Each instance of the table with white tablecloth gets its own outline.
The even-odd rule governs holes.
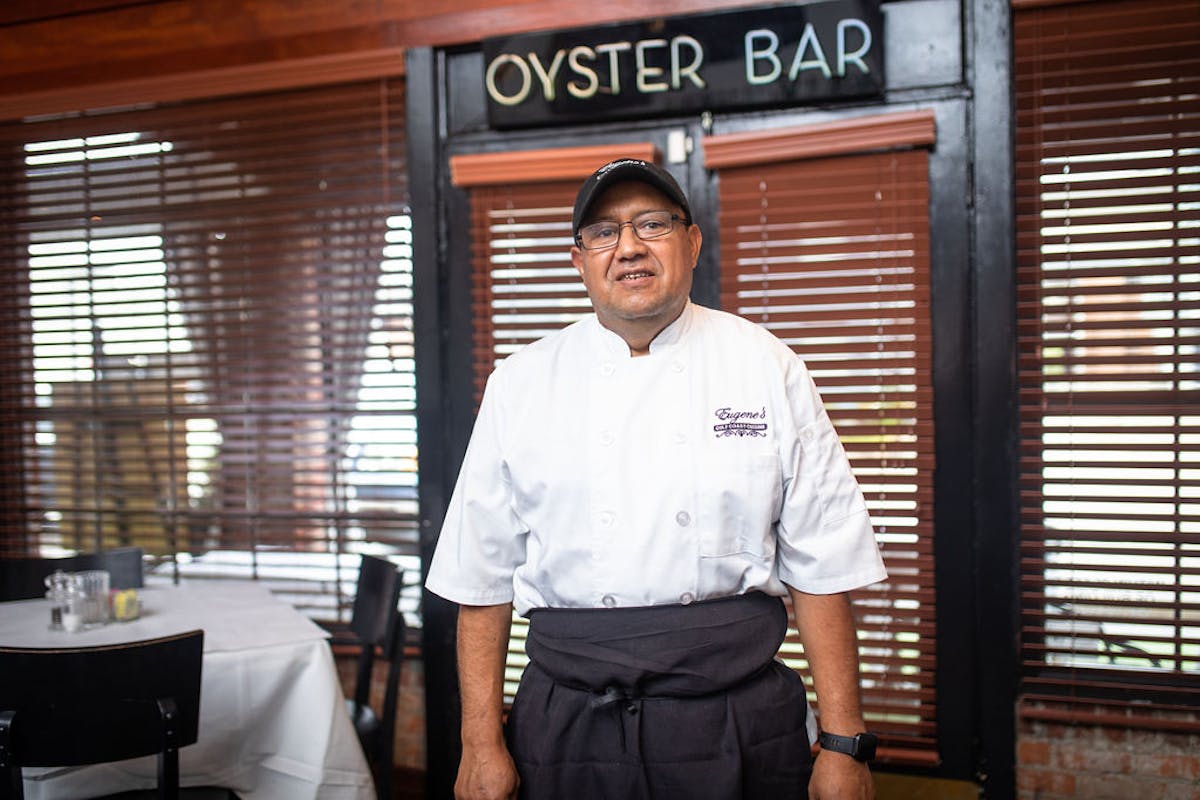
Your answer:
[[[36,600],[0,603],[0,645],[30,647],[76,647],[136,641],[197,629],[205,630],[199,740],[180,750],[181,785],[218,785],[233,789],[245,800],[368,800],[375,796],[370,772],[344,704],[344,697],[325,630],[259,585],[247,582],[209,582],[140,590],[141,618],[73,632],[50,629],[50,601]],[[25,792],[28,799],[81,798],[156,785],[156,760],[152,757],[86,767],[25,769]]]

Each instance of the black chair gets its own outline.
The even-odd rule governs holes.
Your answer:
[[[156,792],[123,792],[113,797],[156,797],[161,799],[198,796],[188,791],[181,795],[179,785],[179,748],[197,741],[202,663],[203,631],[198,630],[166,637],[116,645],[75,648],[0,648],[0,762],[0,800],[20,800],[23,796],[22,768],[88,765],[152,755],[158,755],[158,784]],[[202,797],[236,797],[225,790],[204,789]]]
[[[57,570],[68,572],[98,569],[107,570],[110,574],[110,587],[116,589],[143,588],[143,549],[139,547],[124,547],[60,558],[24,557],[12,558],[0,558],[0,601],[43,598],[46,593],[44,579]]]
[[[378,798],[390,800],[394,767],[395,722],[406,635],[405,620],[398,606],[402,583],[402,572],[389,561],[364,554],[361,561],[350,626],[360,647],[353,699],[347,699],[347,707],[373,774]],[[383,702],[378,713],[371,707],[370,698],[377,647],[388,665]]]

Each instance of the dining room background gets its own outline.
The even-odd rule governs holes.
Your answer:
[[[469,433],[482,380],[499,357],[587,311],[564,259],[571,188],[606,155],[635,152],[660,161],[687,187],[707,241],[693,299],[760,320],[817,366],[818,382],[841,396],[839,427],[868,493],[892,580],[856,598],[870,723],[885,732],[876,771],[881,797],[1200,797],[1200,383],[1199,330],[1200,6],[1192,0],[832,0],[785,4],[724,0],[583,4],[562,0],[303,0],[7,0],[0,20],[0,556],[61,555],[134,545],[145,549],[147,586],[219,579],[258,581],[336,634],[350,621],[360,554],[384,557],[405,570],[402,607],[410,625],[395,760],[428,797],[447,797],[458,749],[452,608],[420,587]],[[626,75],[627,106],[515,108],[518,97],[555,94],[554,47],[588,46],[614,30],[687,31],[695,47],[734,13],[753,16],[760,38],[746,41],[747,76],[774,63],[795,85],[765,99],[705,97],[703,107],[656,105],[659,73],[634,64]],[[862,22],[876,42],[875,82],[841,96],[795,79],[868,68],[867,44],[821,28],[763,50],[774,19],[818,4]],[[831,226],[800,244],[749,218],[770,206]],[[488,64],[521,62],[528,85],[501,86]],[[344,685],[352,686],[354,648],[334,639]],[[872,227],[854,242],[834,231],[848,219]],[[521,621],[515,619],[509,677],[519,674]],[[693,53],[643,38],[637,52]],[[868,262],[868,274],[827,265]],[[803,671],[802,651],[781,654]]]

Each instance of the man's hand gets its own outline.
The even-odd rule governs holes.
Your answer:
[[[515,800],[519,779],[513,760],[505,745],[502,720],[504,666],[512,614],[511,603],[489,606],[461,606],[459,610],[457,644],[460,694],[462,702],[462,756],[454,790],[457,800]]]
[[[820,751],[815,761],[809,786],[809,800],[871,800],[875,797],[874,786],[868,766],[845,754],[828,751]]]
[[[504,745],[484,747],[464,747],[455,786],[455,800],[515,800],[519,783],[518,775],[511,757]]]
[[[788,587],[793,604],[798,630],[810,667],[819,707],[819,719],[823,730],[845,736],[866,730],[859,698],[859,670],[856,634],[849,599],[845,594],[813,595]],[[876,795],[868,766],[846,754],[820,750],[813,768],[809,792],[809,800],[872,800]]]

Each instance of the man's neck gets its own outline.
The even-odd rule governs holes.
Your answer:
[[[615,329],[606,325],[626,343],[629,348],[631,358],[649,355],[651,343],[666,326],[648,333],[641,331],[630,331],[622,329]]]
[[[649,355],[652,342],[668,327],[678,319],[686,307],[686,302],[671,319],[664,323],[659,320],[634,320],[608,319],[598,316],[601,325],[614,333],[622,339],[629,348],[631,357],[637,357]]]

